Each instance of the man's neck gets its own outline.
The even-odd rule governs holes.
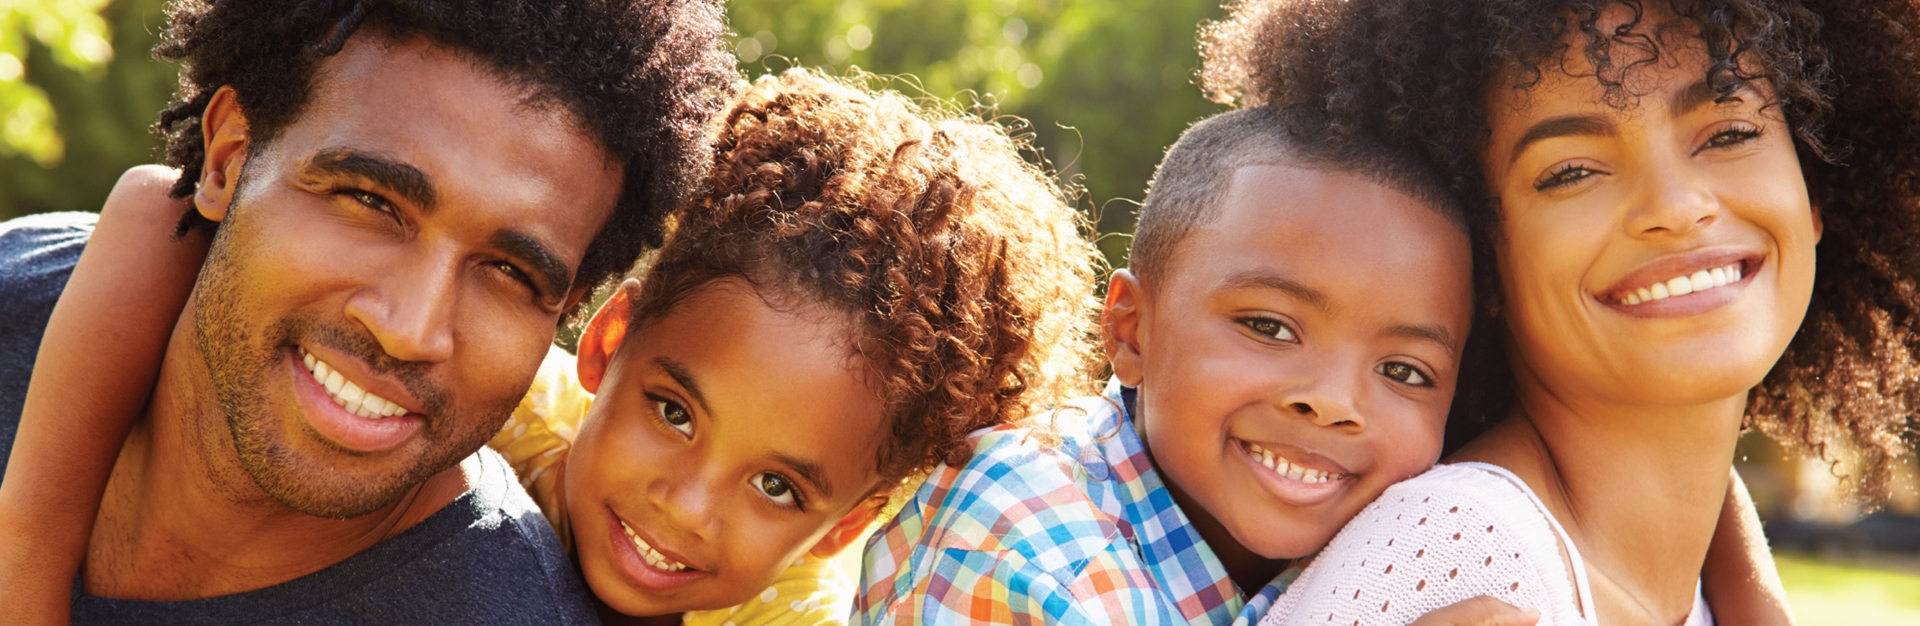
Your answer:
[[[1520,393],[1514,415],[1453,457],[1452,461],[1486,461],[1509,469],[1527,483],[1567,529],[1586,564],[1599,614],[1616,623],[1678,623],[1691,611],[1697,581],[1727,492],[1732,458],[1745,405],[1745,394],[1697,406],[1677,407],[1622,406],[1553,394],[1518,370]]]
[[[438,474],[393,503],[369,515],[345,520],[324,519],[295,511],[267,495],[242,468],[229,429],[193,335],[191,304],[172,336],[154,394],[126,441],[112,474],[88,548],[83,577],[87,594],[119,599],[175,601],[228,595],[277,585],[332,566],[426,519],[465,491],[467,462]]]

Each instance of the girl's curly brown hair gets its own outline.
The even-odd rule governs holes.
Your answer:
[[[1086,236],[1090,228],[1049,175],[1021,158],[1026,145],[992,122],[923,107],[896,92],[868,90],[868,78],[834,79],[812,70],[797,69],[755,80],[719,120],[712,168],[701,193],[671,220],[668,241],[646,268],[631,320],[636,325],[657,318],[700,287],[722,278],[744,279],[765,296],[797,297],[823,305],[853,321],[850,346],[873,371],[886,405],[892,434],[881,450],[877,470],[889,483],[924,471],[941,461],[966,459],[968,432],[1029,417],[1090,389],[1092,302],[1097,252]]]
[[[1654,57],[1619,66],[1608,54],[1615,44],[1660,54],[1658,38],[1595,27],[1602,10],[1623,5],[1634,11],[1634,23],[1670,14],[1696,27],[1710,57],[1705,79],[1726,95],[1743,80],[1769,83],[1793,133],[1806,183],[1824,221],[1816,285],[1804,324],[1782,357],[1751,396],[1748,421],[1777,439],[1830,460],[1847,451],[1856,457],[1855,495],[1876,501],[1885,498],[1893,459],[1910,452],[1920,400],[1920,367],[1915,361],[1920,329],[1920,176],[1920,9],[1913,0],[1482,0],[1435,2],[1428,0],[1243,0],[1202,33],[1203,85],[1218,102],[1320,106],[1346,129],[1365,129],[1421,150],[1441,168],[1477,224],[1476,284],[1483,298],[1499,296],[1488,244],[1499,228],[1497,206],[1481,173],[1490,89],[1502,84],[1526,91],[1570,54],[1583,54],[1614,105],[1631,100],[1625,76]],[[1454,419],[1477,425],[1504,416],[1513,395],[1503,356],[1485,349],[1474,381],[1463,379]]]

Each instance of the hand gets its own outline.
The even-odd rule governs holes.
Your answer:
[[[1490,596],[1483,595],[1459,602],[1430,612],[1413,622],[1411,626],[1534,626],[1542,615],[1537,609],[1516,607]]]

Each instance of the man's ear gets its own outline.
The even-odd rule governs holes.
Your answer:
[[[1104,345],[1115,376],[1121,384],[1130,387],[1140,387],[1143,375],[1142,348],[1143,344],[1142,321],[1148,296],[1139,279],[1126,269],[1114,270],[1109,281],[1102,318]]]
[[[249,138],[249,124],[237,101],[236,92],[229,86],[223,86],[212,97],[201,118],[205,155],[201,177],[193,200],[196,210],[205,218],[214,222],[223,222],[234,196],[248,154]]]
[[[628,331],[632,300],[638,296],[640,288],[638,279],[627,279],[592,317],[580,337],[577,359],[577,376],[583,387],[590,393],[598,393],[598,389],[613,355],[624,341]]]
[[[822,559],[833,557],[847,548],[861,536],[878,516],[889,500],[884,496],[875,496],[862,503],[835,524],[814,546],[809,553]]]

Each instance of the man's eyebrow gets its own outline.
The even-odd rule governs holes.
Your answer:
[[[320,151],[309,160],[304,169],[309,173],[351,176],[366,179],[397,194],[425,211],[434,210],[437,199],[431,179],[423,172],[408,164],[389,158],[349,148],[331,148]]]
[[[778,462],[787,466],[796,475],[803,480],[813,485],[823,499],[831,499],[833,490],[830,481],[821,465],[817,463],[791,457],[775,452],[772,457]]]
[[[1389,328],[1385,334],[1390,337],[1405,338],[1429,341],[1442,347],[1448,352],[1449,356],[1456,360],[1460,359],[1460,348],[1458,343],[1444,327],[1436,324],[1401,324]]]
[[[1614,136],[1618,131],[1611,120],[1597,115],[1574,115],[1547,119],[1533,125],[1516,141],[1510,153],[1509,163],[1516,160],[1530,144],[1550,138],[1568,136]]]
[[[712,419],[712,412],[695,378],[685,364],[665,356],[655,357],[655,364],[691,395],[702,411]]]
[[[1247,270],[1230,275],[1225,281],[1225,287],[1231,289],[1268,289],[1282,291],[1299,300],[1324,310],[1329,309],[1329,300],[1323,292],[1316,290],[1297,280],[1267,270]]]
[[[572,270],[548,247],[529,235],[510,229],[502,229],[491,235],[489,243],[503,253],[520,260],[531,268],[534,280],[543,284],[542,291],[562,297],[572,285]]]

